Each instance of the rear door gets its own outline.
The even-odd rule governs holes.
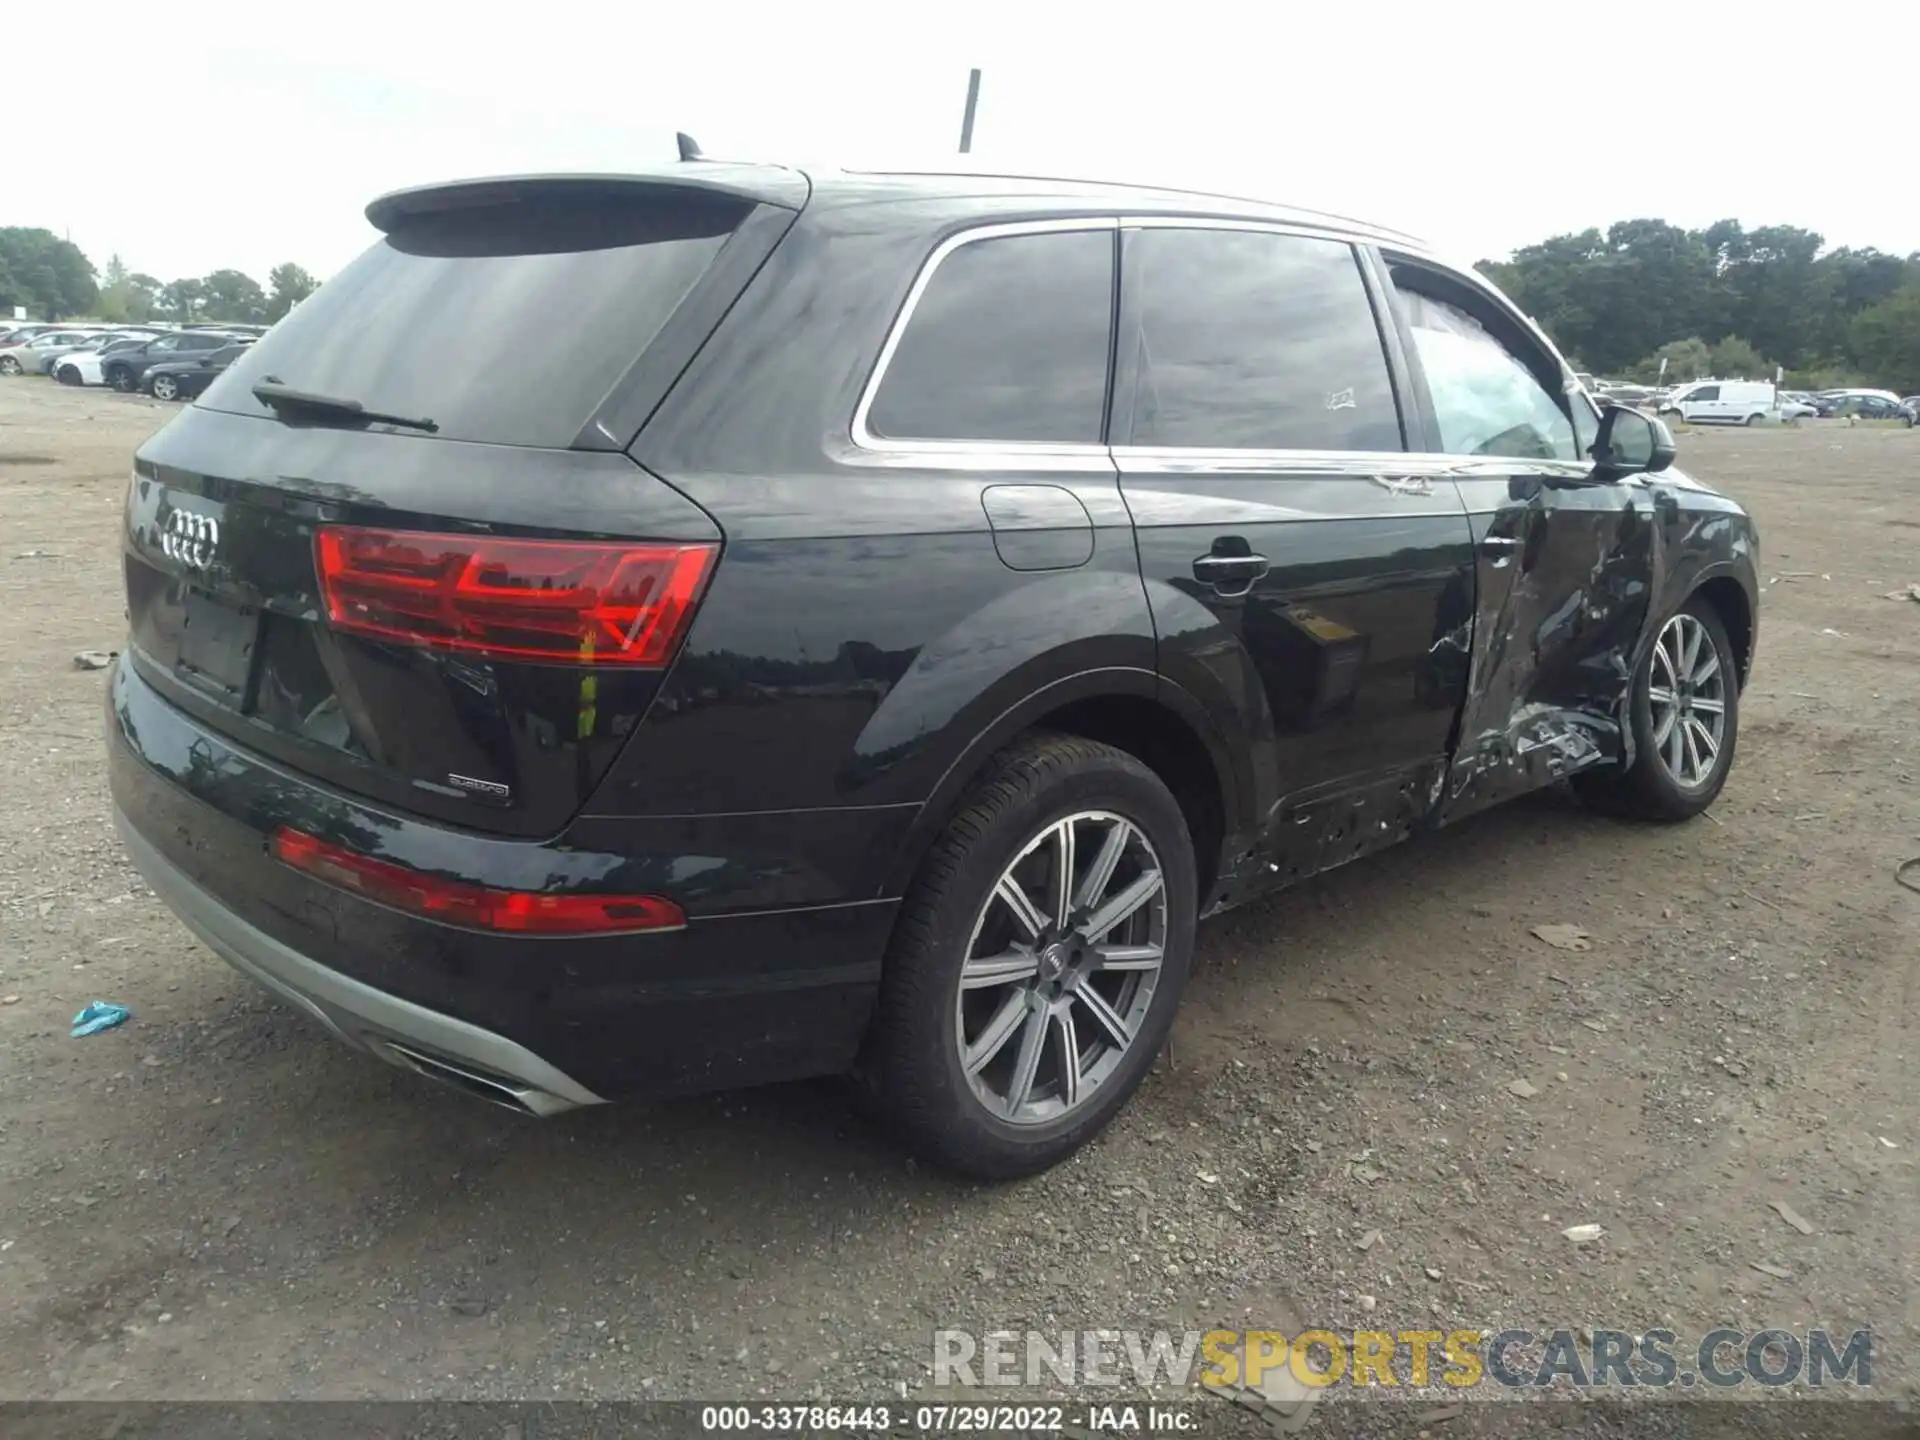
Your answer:
[[[1454,819],[1619,754],[1620,708],[1637,642],[1647,618],[1656,539],[1651,492],[1637,479],[1596,484],[1587,452],[1597,432],[1597,416],[1551,348],[1499,296],[1466,277],[1411,256],[1386,256],[1396,313],[1430,425],[1424,445],[1448,458],[1469,513],[1476,552],[1472,669],[1442,819]]]
[[[1358,252],[1342,238],[1256,225],[1160,219],[1124,222],[1122,299],[1112,438],[1154,612],[1162,672],[1221,713],[1235,714],[1255,740],[1272,876],[1293,879],[1399,839],[1431,810],[1460,694],[1472,614],[1473,540],[1445,463],[1407,453],[1390,355],[1398,344],[1377,323],[1384,297]]]
[[[128,506],[126,564],[133,666],[142,678],[205,725],[338,788],[477,829],[520,835],[554,834],[577,810],[647,710],[672,650],[653,646],[656,620],[672,634],[697,601],[722,536],[709,515],[619,452],[632,435],[600,432],[644,366],[674,376],[711,327],[719,287],[730,301],[791,222],[793,212],[737,196],[621,181],[603,193],[551,192],[534,183],[393,219],[384,237],[224,370],[203,395],[140,451]],[[252,390],[270,379],[296,391],[345,399],[406,423],[269,407]],[[171,336],[182,360],[231,345],[225,335]]]

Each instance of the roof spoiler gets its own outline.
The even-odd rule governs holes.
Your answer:
[[[811,188],[803,174],[783,167],[762,165],[723,165],[707,161],[692,169],[664,166],[650,173],[614,174],[539,174],[480,178],[437,183],[390,192],[373,200],[365,209],[366,220],[384,234],[408,219],[435,213],[562,200],[580,201],[646,190],[725,197],[799,211],[805,207]]]

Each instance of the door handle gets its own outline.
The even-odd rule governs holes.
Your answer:
[[[1192,572],[1197,579],[1212,585],[1224,593],[1243,594],[1268,573],[1270,566],[1265,556],[1253,554],[1208,554],[1192,561]]]
[[[1480,542],[1483,550],[1498,554],[1511,552],[1523,548],[1525,541],[1516,537],[1489,535]]]

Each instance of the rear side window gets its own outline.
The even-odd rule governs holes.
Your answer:
[[[1686,397],[1688,400],[1697,402],[1718,400],[1720,396],[1720,387],[1716,385],[1698,387]]]
[[[534,195],[512,203],[470,206],[410,216],[292,311],[220,376],[200,403],[213,408],[270,416],[250,390],[268,377],[295,389],[357,401],[370,411],[432,419],[441,438],[556,449],[570,445],[614,386],[646,350],[751,208],[747,201],[679,192],[670,196],[638,189],[586,196]]]
[[[951,251],[937,264],[907,319],[867,414],[867,428],[875,436],[892,439],[1097,444],[1102,442],[1113,304],[1113,231],[1088,229],[1005,236],[971,241]]]
[[[1148,227],[1126,235],[1124,258],[1129,317],[1124,343],[1135,375],[1130,443],[1142,446],[1272,450],[1399,451],[1404,445],[1381,337],[1353,250],[1342,242],[1268,232]]]

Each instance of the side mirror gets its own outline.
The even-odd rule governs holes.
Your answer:
[[[1663,421],[1642,411],[1625,406],[1608,405],[1603,413],[1597,438],[1591,452],[1596,464],[1596,477],[1610,480],[1641,473],[1657,473],[1669,467],[1677,456],[1677,447],[1670,431]]]

